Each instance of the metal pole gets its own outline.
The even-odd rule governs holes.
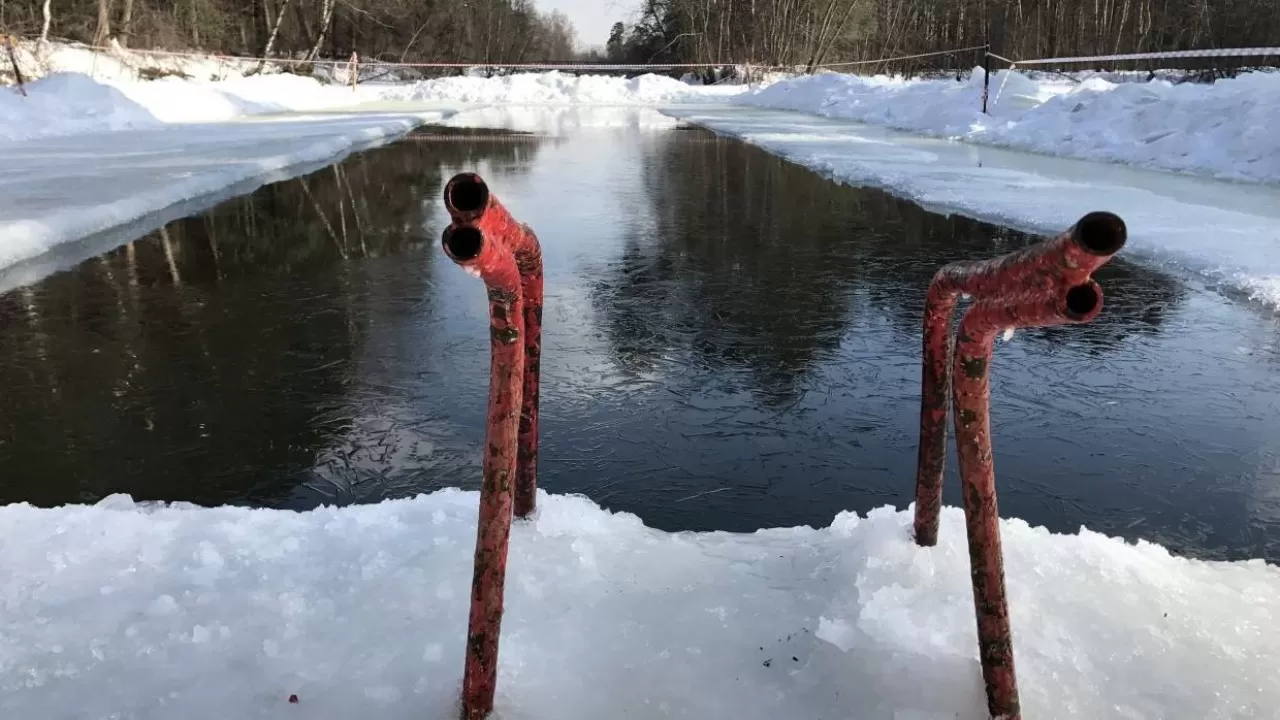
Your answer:
[[[542,255],[538,239],[530,227],[515,220],[480,176],[474,173],[460,173],[451,179],[445,189],[445,205],[455,223],[466,222],[482,229],[487,236],[499,239],[512,254],[520,274],[524,321],[524,369],[517,472],[515,481],[514,514],[521,518],[530,516],[536,508],[539,436],[540,358],[544,287]]]
[[[990,717],[1005,720],[1021,720],[1002,554],[990,426],[989,379],[994,338],[1003,329],[1082,323],[1095,319],[1102,307],[1102,291],[1095,281],[1089,280],[1083,284],[1038,296],[1021,295],[1008,302],[995,299],[978,302],[964,315],[958,334],[954,367],[956,442],[961,475],[980,657]]]
[[[983,53],[983,59],[984,81],[982,96],[982,110],[983,114],[988,114],[988,102],[991,70],[990,65],[991,55],[988,47]]]
[[[517,446],[524,365],[522,338],[524,334],[520,276],[510,250],[475,226],[454,224],[445,230],[442,241],[446,254],[464,268],[477,271],[487,286],[490,309],[491,370],[486,436],[463,686],[463,720],[482,720],[492,711],[496,687],[507,558],[512,514],[512,486],[516,473]]]
[[[1080,284],[1124,246],[1127,236],[1125,224],[1117,215],[1097,211],[1084,216],[1070,229],[1057,237],[987,261],[953,263],[938,270],[928,290],[923,328],[921,414],[915,501],[915,536],[917,544],[928,547],[936,544],[942,497],[946,434],[950,403],[952,343],[950,325],[960,294],[970,295],[976,300],[1049,291]]]

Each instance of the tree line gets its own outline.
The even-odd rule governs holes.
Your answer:
[[[539,11],[532,0],[0,0],[0,31],[27,37],[47,37],[103,45],[110,41],[141,49],[192,50],[239,55],[346,59],[355,51],[363,58],[400,62],[433,61],[504,63],[567,59],[574,54],[575,31],[564,13]]]
[[[992,52],[1014,59],[1023,59],[1212,48],[1271,46],[1280,35],[1280,4],[1273,0],[644,0],[638,19],[632,25],[615,24],[606,47],[611,61],[679,63],[749,62],[774,66],[812,66],[841,61],[869,60],[990,44]],[[915,67],[972,67],[982,56],[972,52],[950,57],[916,60]]]
[[[1280,4],[1272,0],[642,0],[633,23],[615,25],[605,45],[608,60],[629,63],[742,63],[793,67],[911,55],[988,44],[996,54],[1018,59],[1209,48],[1273,45],[1280,34]],[[186,49],[241,55],[345,59],[356,51],[362,58],[403,62],[449,61],[479,64],[574,60],[576,34],[563,13],[539,11],[535,0],[0,0],[0,31],[30,37],[42,35],[102,45],[110,41],[138,48]],[[982,60],[978,51],[882,66],[861,66],[858,70],[968,68]],[[607,38],[584,38],[587,45],[597,45]]]

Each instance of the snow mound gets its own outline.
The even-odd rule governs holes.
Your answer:
[[[427,80],[404,87],[387,88],[383,92],[384,99],[479,104],[506,104],[545,105],[574,104],[621,105],[655,105],[722,100],[745,91],[741,86],[696,86],[663,76],[648,74],[629,79],[609,76],[575,75],[552,71],[543,73],[524,73],[492,78],[470,77],[455,77]]]
[[[0,141],[18,141],[91,132],[148,128],[176,122],[219,122],[262,113],[317,110],[349,107],[378,97],[371,91],[354,92],[349,88],[325,85],[314,79],[290,75],[269,75],[235,78],[217,83],[168,77],[152,81],[96,80],[82,73],[58,72],[27,84],[26,98],[9,88],[0,88]]]
[[[930,135],[1068,157],[1130,164],[1149,168],[1203,174],[1223,179],[1280,183],[1280,136],[1271,125],[1280,112],[1280,73],[1253,73],[1207,85],[1165,81],[1115,83],[1093,76],[1077,84],[1061,79],[1033,80],[1019,73],[999,72],[991,76],[991,116],[981,113],[982,71],[978,67],[968,80],[906,80],[884,76],[862,77],[829,73],[781,81],[739,96],[738,103],[855,120]]]
[[[124,49],[114,37],[109,42],[110,50],[104,51],[76,43],[53,41],[43,45],[35,41],[19,41],[15,56],[24,76],[29,79],[37,79],[47,74],[73,72],[88,75],[96,80],[110,82],[137,81],[149,76],[171,75],[199,80],[216,81],[245,75],[257,69],[258,61],[191,53],[157,53]],[[269,72],[278,70],[276,66],[268,64],[265,70]]]
[[[440,119],[440,113],[368,113],[297,114],[280,118],[184,126],[172,125],[106,134],[86,132],[0,146],[7,172],[0,176],[0,290],[40,277],[50,268],[40,258],[58,247],[145,218],[149,228],[135,228],[114,239],[119,245],[169,221],[207,208],[214,197],[225,197],[227,192],[247,193],[268,182],[280,181],[342,159],[346,154],[394,140],[422,123]],[[110,248],[98,240],[75,244],[73,255],[81,260]],[[61,258],[51,267],[59,267],[67,258]],[[27,269],[12,268],[30,263]]]
[[[527,106],[491,106],[462,109],[439,122],[440,126],[497,129],[501,129],[561,137],[570,136],[587,129],[606,128],[628,128],[640,131],[658,131],[669,130],[680,125],[680,121],[654,108],[639,106],[604,106],[578,105],[533,107]]]
[[[121,90],[95,81],[85,75],[73,73],[55,73],[28,85],[26,98],[6,88],[0,88],[0,140],[16,141],[93,130],[111,131],[156,126],[161,122],[145,107],[132,100]]]
[[[116,495],[93,507],[0,507],[0,710],[5,717],[256,718],[451,718],[460,683],[478,495],[448,490],[415,499],[301,513],[255,509],[143,506]],[[829,527],[763,530],[749,535],[658,532],[629,515],[607,513],[583,498],[542,495],[538,517],[513,529],[497,715],[507,718],[691,717],[714,718],[984,718],[962,513],[945,509],[937,548],[916,548],[909,538],[910,514],[883,507],[864,518],[842,512]],[[1022,694],[1027,717],[1193,719],[1271,717],[1280,699],[1280,569],[1259,562],[1212,563],[1176,558],[1155,544],[1132,545],[1083,530],[1076,536],[1057,536],[1018,521],[1003,523]]]

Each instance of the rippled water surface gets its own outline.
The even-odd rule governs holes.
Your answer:
[[[263,188],[31,285],[0,295],[5,331],[0,337],[0,502],[89,503],[115,491],[151,499],[296,508],[369,501],[478,482],[488,366],[484,291],[439,251],[442,183],[456,171],[479,170],[516,215],[534,226],[543,240],[547,271],[543,373],[543,488],[585,495],[661,528],[747,531],[766,526],[828,523],[837,511],[911,502],[918,416],[920,321],[925,287],[938,265],[1010,251],[1035,239],[963,219],[939,217],[884,194],[840,186],[749,146],[695,129],[597,125],[560,112],[542,118],[551,135],[436,128],[305,177]],[[1280,559],[1280,323],[1274,315],[1119,259],[1097,275],[1107,293],[1106,311],[1090,326],[1020,332],[995,352],[993,416],[1001,513],[1068,533],[1081,527],[1161,542],[1198,557]],[[960,502],[952,461],[946,501]]]

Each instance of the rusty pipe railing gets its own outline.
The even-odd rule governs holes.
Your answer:
[[[523,304],[525,369],[523,379],[523,401],[520,420],[518,458],[515,486],[514,512],[517,517],[526,517],[534,511],[536,504],[538,453],[541,330],[543,306],[543,266],[540,244],[534,232],[527,225],[517,222],[491,191],[483,179],[475,173],[461,173],[453,177],[446,186],[444,193],[445,205],[455,224],[466,223],[481,229],[488,237],[498,238],[511,252],[520,275]]]
[[[942,498],[942,481],[945,463],[945,443],[951,393],[951,346],[950,325],[960,294],[966,294],[977,300],[1016,293],[1032,293],[1079,285],[1123,247],[1127,237],[1126,225],[1118,216],[1102,211],[1086,215],[1061,236],[988,261],[952,263],[939,270],[929,288],[924,317],[921,411],[917,472],[914,528],[916,541],[921,546],[936,545]]]
[[[454,224],[445,230],[441,241],[445,252],[457,264],[480,275],[487,287],[490,310],[491,372],[487,425],[464,676],[462,717],[466,720],[479,720],[491,713],[496,689],[499,644],[509,540],[512,518],[512,485],[516,475],[517,447],[524,368],[523,338],[524,321],[520,274],[510,250],[474,224]]]
[[[953,402],[980,657],[990,717],[1006,720],[1021,719],[1003,566],[989,417],[989,371],[994,338],[1001,330],[1089,322],[1102,310],[1102,290],[1090,275],[1114,256],[1127,241],[1127,227],[1117,215],[1091,212],[1058,237],[988,261],[952,263],[938,271],[929,289],[925,309],[921,412],[914,526],[916,542],[923,547],[936,544],[941,506],[947,424]],[[954,348],[950,332],[951,319],[960,295],[971,295],[974,301],[961,322]]]
[[[990,428],[989,395],[990,365],[995,335],[1006,329],[1090,322],[1102,309],[1102,289],[1091,279],[1079,285],[1054,292],[1017,296],[1006,300],[994,299],[977,302],[966,312],[958,330],[954,364],[954,416],[970,561],[971,577],[978,631],[980,657],[990,717],[1017,720],[1021,717],[1002,558]]]

